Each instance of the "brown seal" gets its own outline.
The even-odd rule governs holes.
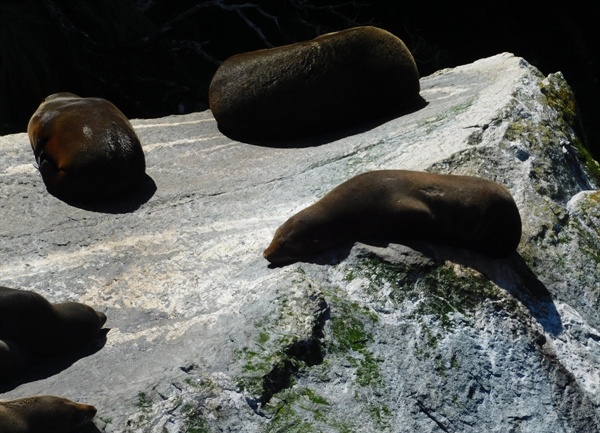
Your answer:
[[[235,55],[223,62],[214,75],[209,88],[209,106],[220,128],[226,134],[239,139],[285,139],[336,130],[407,110],[419,101],[419,74],[411,53],[400,39],[385,30],[375,27],[365,26],[323,35],[308,41]]]
[[[77,403],[62,397],[50,396],[41,396],[29,397],[7,401],[0,401],[0,432],[5,433],[63,433],[70,432],[81,426],[91,422],[97,411],[95,407],[89,405]]]
[[[442,243],[473,250],[492,257],[505,257],[515,251],[519,243],[521,234],[521,221],[518,209],[511,195],[506,188],[492,181],[478,177],[436,174],[432,173],[398,170],[381,170],[361,174],[339,185],[318,201],[290,218],[277,230],[271,243],[262,255],[273,264],[284,264],[310,257],[340,243],[352,241],[372,241],[399,242],[412,240]]]
[[[122,112],[107,100],[99,98],[82,98],[71,93],[57,93],[47,97],[30,119],[27,130],[32,148],[43,180],[49,192],[58,197],[63,199],[87,202],[108,198],[129,192],[141,184],[145,174],[145,157],[139,140],[129,121]]]
[[[32,354],[57,354],[84,347],[97,337],[100,330],[106,321],[105,315],[84,304],[73,302],[69,302],[52,304],[39,294],[30,291],[8,288],[0,286],[0,340],[14,342],[23,349]]]

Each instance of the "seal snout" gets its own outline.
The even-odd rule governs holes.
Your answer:
[[[57,399],[61,399],[65,403],[64,417],[61,422],[66,431],[66,429],[71,430],[90,423],[97,413],[97,410],[94,406],[86,404],[74,402],[63,398],[57,397]],[[60,413],[60,409],[56,410]]]
[[[274,264],[280,264],[286,261],[286,257],[282,257],[282,250],[279,243],[274,240],[263,252],[263,257],[271,263]]]
[[[270,258],[271,257],[273,253],[273,249],[272,245],[268,245],[270,246],[266,249],[264,251],[262,255],[263,255],[263,257],[269,261],[271,261]]]
[[[273,242],[263,253],[263,257],[267,260],[275,267],[286,265],[291,263],[295,260],[282,249],[280,245]]]
[[[97,413],[97,409],[93,406],[84,404],[78,404],[78,408],[84,415],[84,422],[90,421],[94,418]]]
[[[96,312],[97,315],[99,319],[99,329],[103,327],[107,320],[107,316],[104,313],[100,312]]]
[[[281,251],[281,246],[282,242],[280,238],[280,229],[278,229],[275,234],[271,242],[268,246],[263,253],[263,257],[272,263],[277,260],[278,256]]]

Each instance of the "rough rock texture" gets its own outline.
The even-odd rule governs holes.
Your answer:
[[[150,199],[135,206],[91,211],[70,206],[49,195],[33,165],[33,157],[25,134],[0,137],[2,164],[0,168],[0,284],[38,291],[53,301],[70,300],[88,303],[108,315],[106,343],[77,360],[51,362],[26,383],[4,387],[3,399],[49,392],[98,407],[94,432],[352,432],[599,432],[600,420],[600,169],[579,143],[573,95],[559,72],[545,77],[523,59],[503,54],[421,79],[422,95],[429,103],[425,108],[362,132],[313,147],[266,148],[232,141],[219,133],[210,112],[161,119],[132,121],[146,151],[147,171],[158,188]],[[376,246],[357,245],[321,257],[317,262],[270,269],[261,255],[278,225],[346,179],[361,172],[379,168],[410,169],[484,176],[508,186],[520,209],[525,227],[518,253],[506,260],[488,260],[472,252],[424,244]]]

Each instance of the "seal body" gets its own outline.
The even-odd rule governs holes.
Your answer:
[[[23,398],[9,401],[0,401],[0,432],[5,433],[63,433],[70,432],[90,422],[96,414],[96,408],[89,405],[74,402],[65,398],[48,395]]]
[[[310,257],[340,243],[352,241],[374,241],[397,242],[416,240],[447,244],[473,250],[492,257],[505,257],[515,251],[519,243],[521,234],[521,221],[518,209],[508,190],[495,182],[478,177],[449,175],[399,170],[381,170],[361,174],[339,185],[317,202],[293,216],[278,228],[271,243],[262,255],[273,264],[283,264]]]
[[[29,291],[0,287],[0,340],[12,342],[32,355],[61,353],[71,350],[81,348],[88,344],[95,338],[106,321],[105,315],[84,304],[73,302],[69,302],[53,304],[40,295]]]
[[[414,105],[419,99],[419,74],[412,55],[401,40],[387,31],[374,27],[367,26],[326,34],[309,41],[235,55],[227,59],[216,72],[209,87],[209,106],[219,126],[225,134],[241,139],[284,139],[337,130],[393,113],[399,113]]]
[[[16,343],[10,340],[4,340],[0,339],[0,383],[17,377],[25,371],[31,366],[32,362],[30,354],[24,349]]]
[[[31,145],[43,180],[49,192],[62,199],[89,202],[108,198],[130,192],[142,182],[145,172],[145,157],[139,140],[129,121],[122,112],[109,101],[99,98],[83,98],[70,93],[57,93],[47,97],[30,119],[27,130]]]

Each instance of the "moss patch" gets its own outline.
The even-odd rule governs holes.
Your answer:
[[[238,379],[238,385],[255,398],[262,406],[267,405],[274,395],[293,386],[295,375],[304,368],[320,364],[323,360],[322,339],[324,322],[328,312],[328,306],[320,293],[311,289],[309,284],[303,281],[305,272],[301,272],[300,277],[293,283],[297,286],[309,287],[308,291],[302,291],[300,296],[291,295],[298,291],[293,289],[279,296],[276,303],[280,306],[273,316],[264,318],[254,324],[258,331],[255,343],[239,350],[236,354],[242,362],[242,374]]]
[[[447,121],[450,119],[453,119],[458,115],[468,110],[472,105],[475,99],[469,99],[469,100],[451,107],[437,116],[433,118],[426,119],[418,122],[417,127],[425,129],[425,134],[429,134],[438,129]]]
[[[586,254],[590,258],[593,263],[600,264],[600,246],[598,240],[600,238],[590,235],[589,231],[589,227],[584,225],[581,221],[577,220],[570,223],[570,227],[574,229],[578,233],[577,240],[579,246],[582,252]]]
[[[348,365],[354,372],[355,399],[367,407],[370,420],[366,419],[362,420],[362,424],[353,427],[354,431],[365,423],[370,422],[382,430],[389,429],[392,416],[391,410],[377,396],[385,395],[385,384],[382,377],[380,364],[384,361],[372,351],[371,346],[374,342],[372,329],[378,322],[378,316],[368,308],[358,303],[350,301],[338,290],[331,288],[325,291],[331,301],[331,317],[325,346],[327,357],[331,357],[336,365]],[[360,395],[364,394],[369,395],[368,402]],[[344,431],[345,426],[337,426],[338,431]]]
[[[505,110],[508,125],[504,138],[512,144],[518,143],[515,157],[523,161],[527,159],[531,183],[539,194],[557,202],[565,202],[575,193],[582,188],[586,188],[591,184],[600,184],[600,165],[594,160],[582,141],[577,109],[574,96],[561,74],[550,74],[547,78],[539,81],[540,93],[536,95],[520,95],[518,91],[514,101]],[[549,107],[540,110],[537,105]],[[530,154],[538,157],[529,158]]]
[[[367,281],[365,291],[372,296],[375,303],[390,302],[396,306],[406,302],[416,305],[408,317],[416,318],[426,315],[433,316],[438,319],[446,330],[452,326],[452,313],[458,313],[468,315],[476,311],[481,304],[490,299],[499,299],[503,296],[498,288],[484,276],[469,269],[457,268],[448,264],[430,264],[418,266],[388,263],[372,254],[360,261],[353,270],[354,278],[360,276]],[[380,297],[384,291],[390,293],[385,298]]]
[[[323,431],[319,426],[327,425],[329,417],[328,411],[330,404],[325,398],[314,391],[307,388],[300,388],[298,389],[288,389],[281,392],[277,397],[273,404],[265,408],[265,413],[272,417],[270,422],[265,429],[266,432],[316,432]]]
[[[355,368],[356,383],[363,387],[377,387],[383,385],[379,367],[380,360],[369,350],[369,346],[373,341],[373,334],[367,330],[367,324],[371,325],[377,322],[377,316],[363,306],[353,302],[342,301],[338,299],[332,314],[330,325],[331,334],[326,348],[328,353],[345,358],[347,363]]]
[[[548,75],[546,80],[541,81],[540,85],[540,89],[542,93],[546,98],[548,105],[554,109],[559,115],[558,122],[562,129],[567,127],[573,130],[577,135],[581,136],[581,132],[578,108],[574,94],[564,77],[561,73],[557,73]],[[579,162],[585,167],[588,173],[594,180],[596,184],[600,184],[600,164],[594,159],[589,151],[579,138],[575,138],[571,144],[576,149]]]
[[[392,415],[391,410],[375,396],[383,394],[384,386],[380,369],[381,360],[368,348],[373,342],[372,326],[377,322],[377,316],[367,308],[347,300],[345,293],[334,287],[318,287],[318,283],[309,281],[303,271],[295,276],[293,284],[297,286],[312,286],[315,298],[312,304],[322,306],[313,310],[314,322],[311,338],[292,338],[277,330],[289,329],[290,314],[294,314],[296,301],[287,294],[278,299],[279,311],[255,323],[257,330],[255,342],[238,352],[243,370],[238,382],[248,395],[255,396],[255,409],[265,415],[269,420],[264,426],[265,432],[319,432],[323,431],[342,432],[358,431],[365,422],[384,430],[389,428]],[[348,408],[332,405],[321,387],[337,377],[331,370],[332,365],[342,365],[351,389],[363,390],[347,397],[356,399],[357,407],[367,408],[366,417],[350,421],[343,415]]]
[[[138,397],[138,408],[139,408],[141,412],[146,413],[150,412],[152,406],[152,402],[150,398],[144,393],[139,393],[137,397]]]
[[[182,433],[208,433],[209,431],[205,421],[202,416],[201,412],[197,409],[190,405],[185,405],[182,409],[181,413],[183,414],[184,418],[184,429]]]
[[[255,343],[239,352],[245,369],[239,383],[250,395],[257,395],[257,409],[265,414],[269,420],[264,427],[265,431],[315,432],[320,431],[358,431],[366,426],[381,431],[391,430],[394,415],[382,396],[388,395],[382,369],[385,361],[376,352],[375,330],[379,321],[378,315],[368,306],[349,300],[345,288],[331,286],[323,287],[312,281],[309,283],[305,273],[298,273],[293,284],[309,286],[325,300],[330,310],[317,345],[311,349],[311,339],[289,340],[289,336],[279,335],[273,330],[282,328],[295,303],[292,298],[279,300],[279,311],[255,324],[257,328]],[[477,311],[485,301],[505,299],[501,290],[479,273],[469,269],[444,263],[424,262],[420,265],[387,262],[374,255],[369,255],[352,264],[340,267],[345,281],[361,285],[371,305],[382,303],[398,307],[408,305],[407,318],[416,319],[421,325],[422,338],[414,349],[417,358],[431,363],[441,378],[447,376],[450,369],[459,369],[458,360],[446,361],[439,352],[438,345],[442,338],[441,329],[452,329],[458,315],[463,319]],[[351,393],[347,398],[347,404],[359,409],[362,415],[356,421],[344,419],[343,423],[339,422],[340,416],[347,408],[339,407],[340,403],[332,404],[323,390],[328,382],[338,380],[342,377]],[[322,363],[311,363],[302,357],[316,350],[322,354]],[[322,317],[314,323],[324,321]]]
[[[582,163],[586,168],[597,185],[600,185],[600,165],[593,157],[589,151],[580,140],[576,140],[574,143],[577,149],[579,158]]]

